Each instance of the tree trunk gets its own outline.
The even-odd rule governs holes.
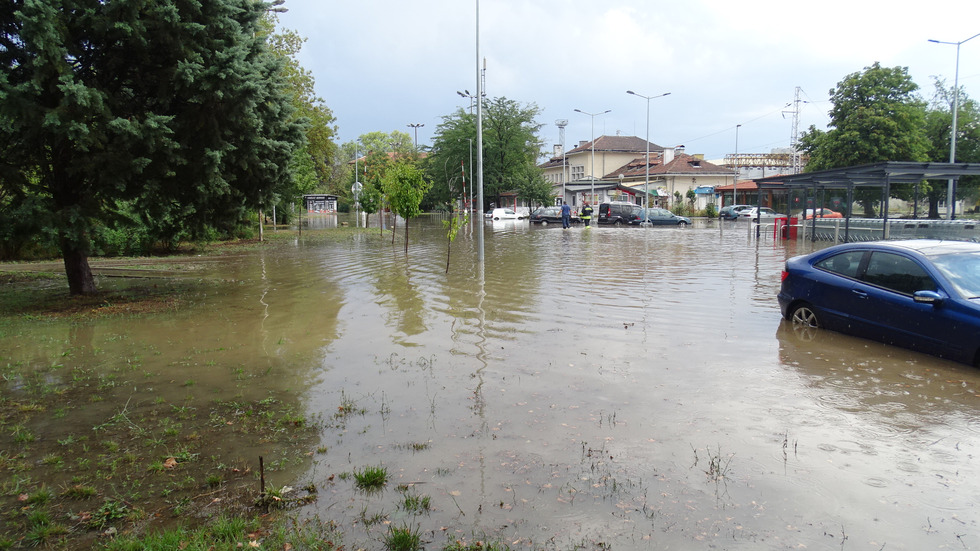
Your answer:
[[[69,285],[70,296],[94,294],[97,291],[94,280],[88,261],[87,255],[80,251],[74,250],[70,244],[63,242],[62,246],[65,269]]]
[[[406,218],[405,223],[405,251],[406,255],[408,253],[409,237],[409,229],[408,218]]]

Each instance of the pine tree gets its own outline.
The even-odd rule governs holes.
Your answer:
[[[96,292],[88,262],[95,228],[114,219],[122,209],[137,213],[158,238],[163,240],[234,227],[252,209],[260,208],[280,185],[291,181],[289,166],[295,150],[303,144],[303,121],[294,118],[280,57],[270,54],[258,22],[269,5],[251,0],[141,0],[113,2],[15,0],[0,8],[0,72],[0,188],[10,205],[27,196],[38,200],[49,232],[56,233],[72,295]]]

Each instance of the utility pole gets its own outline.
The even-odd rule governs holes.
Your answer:
[[[565,128],[568,124],[568,119],[559,119],[554,122],[559,129],[559,142],[562,149],[562,170],[561,174],[562,186],[562,203],[566,202],[566,172],[565,149]]]

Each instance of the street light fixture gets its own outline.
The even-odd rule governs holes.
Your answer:
[[[467,90],[462,91],[457,91],[457,94],[462,97],[470,99],[470,113],[472,116],[473,110],[474,102],[476,98],[476,95],[472,94]]]
[[[424,123],[409,123],[407,126],[414,129],[415,133],[415,146],[416,152],[418,149],[418,144],[417,139],[418,139],[417,135],[419,126],[420,127],[424,127]]]
[[[952,123],[950,152],[949,163],[955,163],[957,127],[958,105],[958,81],[959,59],[960,46],[965,43],[980,35],[980,33],[958,42],[942,41],[931,39],[927,41],[939,44],[956,45],[956,57],[954,83],[954,100],[952,110]],[[947,200],[949,204],[947,211],[947,219],[952,220],[954,216],[955,202],[955,179],[952,178],[948,180]]]
[[[591,195],[590,199],[595,203],[595,197],[594,184],[595,180],[594,159],[594,117],[596,116],[605,114],[612,111],[608,109],[602,112],[596,113],[589,113],[576,108],[574,111],[586,115],[590,116],[592,122],[591,129],[591,168],[590,172],[591,190]]]
[[[649,197],[648,193],[649,183],[649,177],[650,153],[649,146],[650,100],[670,95],[670,92],[654,96],[646,96],[628,89],[627,94],[633,95],[642,98],[646,100],[646,136],[645,140],[646,144],[645,173],[644,202],[644,209],[649,209]],[[641,225],[646,225],[646,218],[641,223]]]

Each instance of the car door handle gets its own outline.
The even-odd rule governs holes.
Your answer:
[[[864,299],[868,299],[868,294],[865,292],[861,290],[856,289],[852,289],[852,293],[858,296],[858,298]]]

